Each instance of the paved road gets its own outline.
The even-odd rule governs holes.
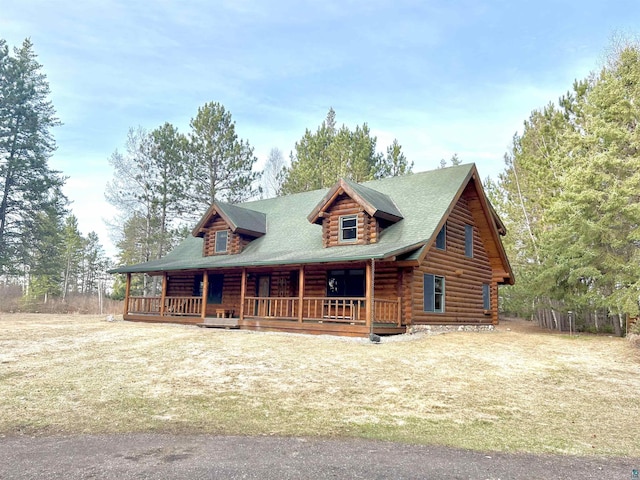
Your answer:
[[[486,454],[439,447],[417,446],[369,441],[263,437],[187,436],[131,434],[121,435],[50,437],[0,437],[0,480],[60,479],[249,479],[274,480],[297,479],[521,479],[567,480],[580,479],[628,480],[632,478],[632,469],[640,469],[640,459],[618,459],[498,454]]]

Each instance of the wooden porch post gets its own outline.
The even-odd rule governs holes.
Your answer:
[[[299,301],[298,322],[301,323],[303,322],[303,315],[304,293],[305,275],[304,266],[300,264],[299,271]]]
[[[203,277],[203,281],[202,302],[202,306],[201,315],[202,319],[205,319],[206,315],[207,300],[208,286],[208,272],[204,270]]]
[[[131,273],[127,273],[126,276],[125,296],[124,307],[123,317],[126,317],[129,311],[129,302],[131,283]]]
[[[366,287],[365,294],[366,298],[365,302],[366,322],[366,326],[371,327],[372,325],[372,319],[373,307],[372,303],[373,299],[373,286],[372,271],[372,267],[371,263],[367,261],[366,264]]]
[[[167,288],[167,273],[163,271],[162,286],[161,294],[160,315],[161,317],[165,315],[165,300]]]
[[[246,285],[247,275],[246,268],[242,267],[241,284],[241,296],[240,301],[241,299],[240,308],[240,321],[244,320],[245,299],[246,291]]]

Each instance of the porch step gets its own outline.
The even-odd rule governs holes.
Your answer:
[[[196,325],[207,328],[239,328],[239,318],[231,318],[209,317],[205,317],[204,322]]]

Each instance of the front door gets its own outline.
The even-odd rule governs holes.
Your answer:
[[[222,304],[223,292],[224,275],[220,274],[208,274],[208,281],[207,304]]]
[[[271,279],[270,275],[259,275],[257,278],[256,290],[256,295],[259,299],[256,304],[256,308],[255,315],[260,316],[269,316],[270,312],[270,302],[268,298],[270,295],[270,289]]]

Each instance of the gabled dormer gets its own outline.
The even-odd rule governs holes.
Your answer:
[[[215,201],[192,232],[194,237],[203,237],[203,256],[238,254],[254,239],[266,234],[266,214],[227,203]]]
[[[323,246],[328,247],[348,245],[364,245],[378,242],[378,238],[383,229],[403,218],[401,213],[389,196],[380,192],[348,180],[340,179],[327,193],[307,217],[310,222],[322,225]]]

